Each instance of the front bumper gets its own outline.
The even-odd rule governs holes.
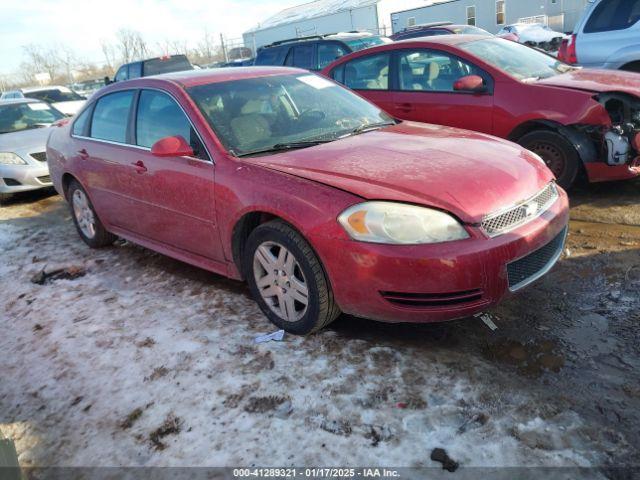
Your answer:
[[[600,182],[623,180],[632,179],[640,176],[640,157],[636,157],[631,163],[618,166],[611,166],[604,162],[584,163],[589,181],[593,183]]]
[[[440,244],[412,246],[380,245],[318,236],[311,240],[327,271],[336,301],[344,313],[388,322],[435,322],[467,317],[493,306],[515,290],[525,286],[542,275],[532,275],[513,280],[514,263],[546,247],[555,249],[534,273],[546,273],[556,261],[563,248],[569,216],[568,199],[565,192],[559,189],[559,199],[541,216],[511,232],[490,239],[476,227],[470,228],[471,239]]]
[[[0,165],[0,193],[14,193],[42,188],[51,187],[52,185],[47,164],[44,162],[38,165]]]

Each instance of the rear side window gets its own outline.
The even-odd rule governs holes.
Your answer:
[[[584,29],[584,33],[593,33],[625,29],[630,27],[636,23],[640,18],[640,0],[602,0],[593,11],[587,22]]]
[[[319,43],[318,46],[318,69],[320,70],[327,66],[335,60],[349,53],[344,47],[337,43]]]
[[[181,136],[190,144],[197,158],[207,159],[205,151],[188,119],[183,111],[173,98],[162,92],[151,90],[143,90],[140,94],[138,104],[136,124],[136,145],[149,148],[160,139],[171,136]]]
[[[272,47],[260,50],[256,59],[255,65],[269,66],[270,65],[279,66],[283,65],[284,61],[284,57],[288,49],[280,47]]]
[[[128,119],[133,97],[133,91],[124,91],[106,95],[98,100],[95,107],[92,119],[90,136],[93,138],[111,141],[121,143],[126,143]]]
[[[381,54],[373,55],[358,58],[345,64],[344,71],[344,84],[351,89],[360,90],[387,90],[389,87],[389,78],[390,56],[389,52]]]
[[[159,58],[148,60],[144,62],[144,76],[148,76],[172,72],[184,71],[189,70],[193,70],[193,67],[187,58],[183,55],[178,55],[167,58]],[[140,71],[138,76],[142,76],[142,71]],[[130,78],[134,78],[130,73]]]
[[[74,122],[72,131],[73,135],[82,136],[86,135],[90,113],[91,108],[87,108],[78,116]]]

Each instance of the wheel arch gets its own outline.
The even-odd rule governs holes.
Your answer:
[[[598,154],[594,144],[587,134],[576,129],[551,120],[539,119],[524,122],[513,129],[507,138],[516,143],[524,136],[535,131],[543,130],[556,132],[566,138],[575,148],[582,163],[589,163],[598,161]]]
[[[64,196],[65,200],[68,200],[68,189],[71,182],[75,180],[77,182],[81,185],[82,185],[80,181],[74,176],[70,173],[66,172],[62,175],[61,181],[62,187],[62,192]]]

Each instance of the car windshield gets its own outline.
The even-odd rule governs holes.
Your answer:
[[[354,52],[375,46],[380,45],[391,42],[391,40],[385,37],[374,35],[365,37],[350,39],[341,39]]]
[[[496,38],[465,43],[459,46],[462,50],[478,57],[488,63],[521,81],[532,81],[552,77],[573,70],[574,68],[558,60],[535,49],[507,40]]]
[[[0,134],[5,133],[10,133],[35,128],[39,128],[48,126],[55,121],[65,117],[63,114],[57,110],[42,102],[34,102],[28,103],[25,102],[21,103],[16,103],[0,105]]]
[[[24,94],[26,97],[44,101],[50,103],[62,102],[71,101],[84,100],[84,98],[74,92],[70,90],[50,89],[42,90],[26,92]]]
[[[187,88],[188,92],[207,119],[210,125],[230,153],[237,156],[265,153],[290,148],[300,148],[334,140],[381,126],[394,123],[393,119],[377,107],[346,89],[324,78],[311,74],[296,75],[281,75],[215,83]]]

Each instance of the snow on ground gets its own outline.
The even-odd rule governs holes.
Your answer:
[[[481,339],[492,335],[484,326],[466,321],[462,336],[453,342],[441,341],[441,326],[390,327],[342,317],[334,327],[307,338],[285,336],[284,341],[254,345],[255,336],[273,330],[249,296],[244,286],[122,241],[105,250],[91,250],[80,241],[61,199],[55,197],[39,200],[40,207],[16,205],[0,209],[0,261],[2,329],[0,345],[4,360],[0,379],[0,431],[15,440],[22,466],[222,466],[226,465],[291,466],[347,465],[438,466],[428,458],[433,448],[442,447],[463,466],[598,466],[607,460],[607,450],[630,449],[624,437],[611,440],[605,430],[564,402],[551,403],[555,393],[545,390],[546,374],[534,378],[515,374],[512,368],[462,348],[465,337]],[[51,280],[41,286],[30,281],[42,269],[71,268],[78,278]]]

